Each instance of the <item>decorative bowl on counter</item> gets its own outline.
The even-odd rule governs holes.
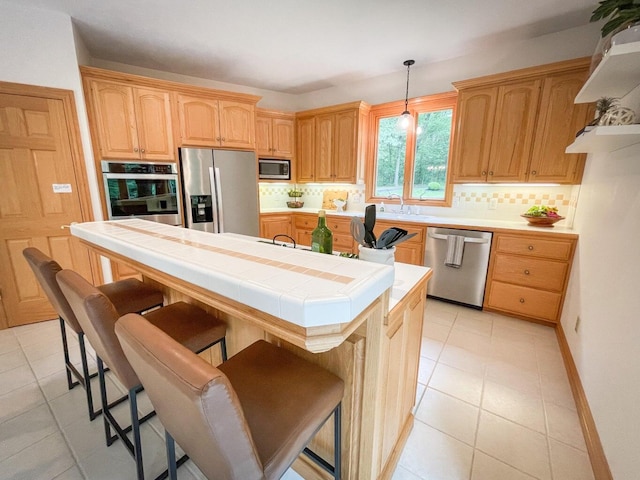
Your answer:
[[[528,221],[528,225],[532,226],[541,227],[552,227],[557,222],[564,219],[566,217],[556,216],[534,216],[524,214],[520,216],[524,218]]]
[[[304,204],[304,202],[300,201],[287,201],[287,206],[290,208],[302,208]]]

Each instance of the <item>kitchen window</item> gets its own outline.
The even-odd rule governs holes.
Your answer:
[[[367,202],[383,202],[391,198],[395,204],[401,197],[402,203],[413,205],[451,206],[452,187],[449,181],[449,167],[457,93],[447,93],[410,99],[408,109],[414,118],[411,126],[404,130],[397,126],[400,114],[404,109],[404,102],[395,102],[372,107],[370,115],[373,137],[369,145],[367,179],[366,186]]]

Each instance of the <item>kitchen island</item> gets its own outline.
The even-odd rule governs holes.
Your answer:
[[[183,300],[198,304],[223,319],[228,324],[227,345],[230,356],[259,339],[266,339],[326,368],[342,378],[346,386],[343,402],[343,478],[356,479],[390,478],[412,425],[426,289],[431,272],[428,268],[401,264],[394,267],[267,244],[253,238],[230,234],[211,234],[134,219],[111,222],[97,222],[72,225],[72,233],[96,253],[126,264],[140,272],[145,280],[163,289],[167,302]],[[327,424],[314,438],[310,447],[326,458],[331,458],[333,427]],[[326,474],[302,457],[293,466],[305,478],[326,478]],[[221,360],[213,348],[204,358],[216,365]]]

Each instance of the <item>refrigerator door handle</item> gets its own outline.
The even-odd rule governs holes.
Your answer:
[[[224,224],[223,207],[221,186],[220,177],[221,176],[219,168],[215,168],[215,175],[214,172],[214,167],[209,167],[209,174],[210,178],[212,195],[214,198],[215,204],[215,208],[213,208],[214,233],[224,233]]]

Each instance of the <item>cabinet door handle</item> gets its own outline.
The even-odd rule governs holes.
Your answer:
[[[225,137],[222,137],[222,140],[223,142],[227,140],[226,139]]]
[[[520,298],[519,301],[522,305],[523,304],[525,303],[525,299],[524,298]]]
[[[487,174],[487,172],[486,171],[482,171],[481,174],[481,176],[486,176]]]
[[[221,137],[216,137],[216,140],[219,141],[221,140]]]
[[[531,274],[530,273],[530,271],[528,270],[524,270],[524,274],[527,275]]]
[[[529,245],[528,248],[529,251],[533,251],[534,250],[534,246],[533,245]]]
[[[493,171],[489,171],[489,175],[491,176],[495,173]]]
[[[532,175],[536,175],[537,174],[537,170],[536,172],[535,170],[531,172]]]
[[[145,149],[141,149],[141,153],[145,153]]]
[[[133,150],[135,151],[133,152],[137,152],[140,150],[136,147],[135,146]]]

